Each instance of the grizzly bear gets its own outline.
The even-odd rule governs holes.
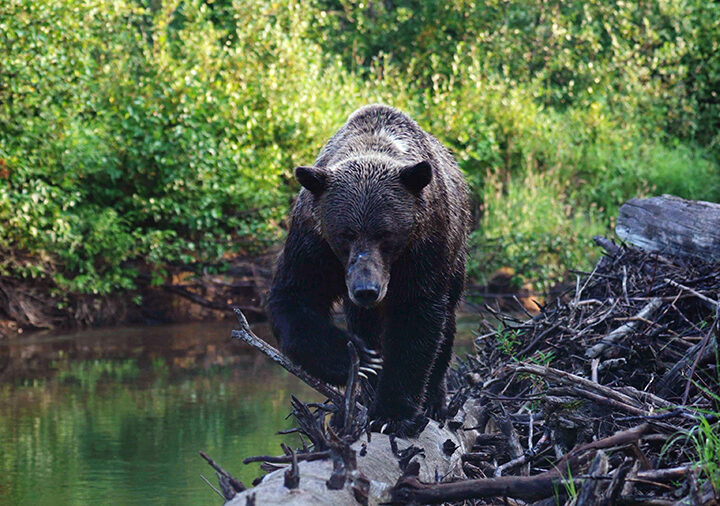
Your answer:
[[[290,228],[269,294],[268,308],[274,331],[283,352],[310,373],[332,384],[345,384],[350,363],[347,341],[361,345],[364,373],[380,372],[375,384],[376,398],[370,409],[371,427],[403,436],[415,435],[425,424],[424,413],[437,417],[443,414],[445,399],[444,377],[450,361],[455,331],[455,311],[464,286],[467,235],[470,222],[468,190],[460,170],[448,150],[404,113],[385,105],[368,105],[354,112],[345,124],[327,143],[312,167],[296,167],[295,174],[302,187],[294,207]],[[331,308],[342,299],[348,331],[333,324]],[[377,368],[379,362],[368,349],[382,355],[382,369]]]

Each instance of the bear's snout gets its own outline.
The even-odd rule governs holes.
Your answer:
[[[379,286],[375,284],[366,284],[362,285],[356,286],[351,289],[352,294],[351,297],[355,303],[361,306],[366,307],[372,306],[374,304],[378,301],[380,293]]]
[[[346,283],[348,290],[348,294],[353,303],[359,306],[368,308],[374,306],[384,298],[386,290],[386,284],[382,276],[383,270],[378,258],[371,253],[364,252],[355,255],[347,271],[346,278]]]

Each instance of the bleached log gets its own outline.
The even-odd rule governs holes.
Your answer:
[[[720,204],[702,201],[691,201],[668,195],[643,199],[631,199],[620,208],[616,228],[617,235],[623,240],[641,249],[670,256],[697,258],[712,262],[720,262]]]
[[[351,446],[357,453],[357,471],[348,474],[348,479],[342,488],[335,490],[328,488],[327,482],[333,471],[333,462],[329,460],[299,462],[299,487],[291,489],[284,486],[284,468],[268,473],[257,486],[237,494],[226,506],[245,506],[251,504],[264,505],[302,506],[327,505],[358,505],[353,488],[358,488],[363,477],[369,480],[368,505],[374,505],[389,501],[390,491],[403,473],[392,450],[389,437],[384,434],[372,433],[370,442],[365,434]],[[438,423],[431,421],[417,439],[396,439],[398,450],[402,451],[412,445],[423,449],[423,454],[413,458],[420,463],[419,480],[430,483],[435,482],[437,476],[446,479],[462,476],[460,455],[470,450],[477,435],[475,430],[449,429],[450,424],[440,427]],[[476,426],[479,407],[476,400],[469,400],[454,419],[467,428]],[[444,450],[444,444],[448,439],[457,447],[449,456]],[[367,452],[362,457],[361,450],[364,445]]]

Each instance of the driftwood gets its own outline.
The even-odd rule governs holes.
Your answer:
[[[720,261],[720,204],[700,201],[689,201],[668,195],[644,199],[632,199],[623,205],[620,209],[615,232],[621,239],[647,251],[659,252],[664,255],[695,258],[712,261]]]
[[[230,505],[244,506],[250,497],[254,497],[256,504],[327,505],[357,505],[356,491],[364,481],[368,484],[366,504],[378,504],[389,500],[391,491],[403,472],[399,465],[399,460],[393,451],[390,437],[384,434],[373,433],[369,442],[366,434],[349,447],[356,454],[357,468],[349,472],[346,480],[340,488],[333,489],[328,486],[335,467],[333,460],[302,461],[298,463],[299,477],[298,487],[292,490],[285,486],[285,469],[280,469],[266,475],[260,484],[235,496]],[[460,455],[467,448],[462,431],[452,431],[431,421],[419,437],[411,441],[397,440],[398,453],[413,447],[422,450],[414,459],[420,466],[419,474],[423,481],[434,482],[437,475],[446,479],[452,477],[458,478],[462,476]],[[448,440],[457,445],[458,451],[448,456],[442,450],[442,442]]]

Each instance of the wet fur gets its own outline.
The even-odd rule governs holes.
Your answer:
[[[405,114],[384,105],[370,105],[357,110],[324,147],[313,166],[327,173],[331,190],[315,195],[303,187],[294,207],[291,225],[270,293],[268,307],[274,330],[283,351],[314,375],[334,384],[345,384],[348,369],[347,332],[333,325],[330,312],[335,301],[343,301],[349,331],[374,348],[382,351],[384,366],[377,383],[377,396],[370,415],[379,421],[390,423],[393,431],[402,435],[410,434],[421,425],[422,411],[441,416],[444,402],[444,375],[449,364],[455,331],[455,310],[464,286],[466,241],[470,220],[467,186],[457,165],[447,150]],[[385,299],[376,307],[366,309],[353,304],[348,297],[344,265],[337,247],[337,225],[361,220],[369,227],[394,227],[398,228]],[[427,160],[432,168],[432,180],[417,194],[408,191],[397,176],[401,168]],[[382,200],[393,199],[395,215],[386,217]]]

